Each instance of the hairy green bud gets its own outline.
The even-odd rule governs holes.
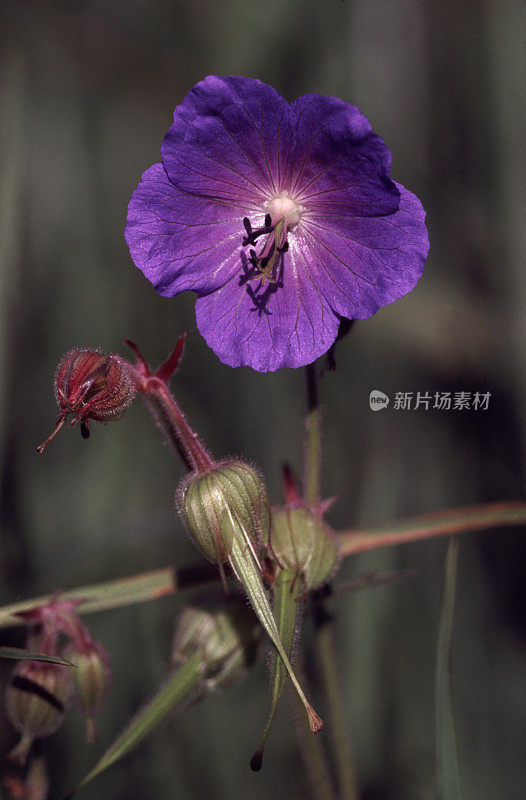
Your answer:
[[[21,734],[21,740],[9,755],[10,759],[21,764],[25,763],[30,748],[34,739],[50,736],[58,729],[64,718],[71,687],[70,676],[67,667],[39,662],[21,661],[14,670],[6,694],[6,707],[8,719]]]
[[[271,534],[272,549],[278,561],[285,569],[294,571],[303,576],[308,590],[313,589],[326,581],[332,574],[338,562],[339,555],[335,537],[330,529],[316,513],[307,506],[302,505],[273,509],[272,513]]]
[[[201,688],[207,691],[220,691],[242,680],[255,658],[262,631],[255,616],[242,597],[237,594],[231,594],[226,598],[207,597],[195,600],[183,610],[178,620],[172,652],[172,661],[179,666],[197,654],[200,658],[202,671]]]
[[[223,461],[211,469],[198,474],[192,474],[182,482],[178,490],[177,499],[179,509],[192,539],[196,545],[207,558],[221,565],[228,559],[232,550],[234,531],[231,520],[236,519],[248,533],[254,546],[258,548],[263,540],[268,536],[269,524],[269,505],[265,486],[258,472],[251,466],[241,461]]]
[[[99,642],[90,639],[82,644],[72,644],[67,647],[63,654],[66,659],[75,665],[76,669],[72,670],[72,680],[74,691],[73,699],[75,703],[86,716],[87,726],[87,744],[93,744],[96,739],[96,731],[94,717],[99,710],[108,691],[110,680],[110,663],[107,653]]]

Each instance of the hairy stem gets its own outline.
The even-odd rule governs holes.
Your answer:
[[[190,426],[172,394],[167,387],[165,382],[155,377],[146,380],[142,390],[143,397],[152,414],[170,442],[174,445],[188,469],[193,472],[203,472],[212,467],[213,461],[198,435]]]

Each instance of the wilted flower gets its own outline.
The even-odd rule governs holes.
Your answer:
[[[125,235],[133,260],[163,296],[173,296],[187,289],[197,292],[196,314],[199,330],[222,361],[232,366],[248,365],[262,372],[308,364],[326,352],[335,340],[341,318],[365,318],[412,290],[420,276],[429,247],[422,206],[413,194],[390,179],[390,151],[357,108],[334,98],[307,94],[289,105],[275,90],[255,79],[211,76],[196,85],[177,108],[161,148],[162,162],[146,170],[130,201]]]
[[[40,725],[40,718],[55,720],[53,715],[45,712],[48,704],[55,711],[59,710],[57,704],[34,683],[56,680],[59,690],[65,686],[68,691],[68,696],[87,717],[87,743],[92,744],[96,737],[94,718],[101,706],[108,689],[111,675],[109,658],[102,644],[92,637],[76,612],[76,607],[83,602],[69,599],[58,593],[44,603],[16,613],[30,625],[26,644],[36,651],[56,655],[59,641],[65,637],[67,641],[59,654],[75,667],[68,671],[61,667],[54,671],[36,671],[37,679],[21,681],[16,670],[8,695],[13,709],[12,722],[21,730],[19,720],[25,714],[30,722],[26,727],[35,727],[35,716]],[[18,695],[12,691],[12,687],[26,691],[27,695],[24,700],[13,701]],[[29,673],[35,668],[32,662],[22,662]],[[33,738],[44,737],[43,733],[35,734]],[[51,664],[44,666],[55,667]],[[27,705],[31,713],[26,710]]]
[[[134,398],[136,391],[129,364],[119,356],[114,354],[104,354],[100,350],[80,348],[69,351],[62,359],[57,368],[54,385],[55,395],[60,412],[54,431],[37,449],[41,453],[62,426],[70,413],[73,417],[72,426],[79,422],[83,438],[89,438],[89,419],[99,422],[116,420],[121,417]]]

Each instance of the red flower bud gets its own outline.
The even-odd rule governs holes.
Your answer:
[[[122,357],[113,354],[107,355],[98,350],[75,349],[68,352],[60,362],[55,377],[54,391],[60,412],[55,429],[45,442],[36,448],[40,454],[66,421],[68,414],[73,414],[72,427],[79,421],[83,438],[89,438],[89,420],[104,421],[119,419],[134,398],[136,392],[130,366]]]

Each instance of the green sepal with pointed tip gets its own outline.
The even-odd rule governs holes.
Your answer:
[[[281,657],[293,684],[304,706],[309,719],[309,723],[312,731],[317,732],[322,729],[323,723],[308,701],[295,675],[280,637],[279,632],[261,576],[261,568],[251,539],[238,520],[235,520],[228,508],[224,513],[223,525],[231,524],[233,531],[233,541],[230,556],[230,563],[237,577],[243,586],[255,612],[263,627]]]
[[[73,667],[75,666],[74,664],[57,655],[39,653],[29,650],[19,648],[7,647],[0,647],[0,658],[6,658],[19,660],[38,661]]]
[[[273,608],[282,644],[290,660],[292,660],[293,647],[298,631],[303,607],[301,597],[305,589],[303,579],[295,570],[279,570],[274,583]],[[278,652],[274,651],[272,659],[272,692],[271,707],[262,737],[251,761],[251,767],[254,771],[261,769],[264,746],[274,718],[278,703],[283,693],[288,677],[286,666]]]
[[[70,800],[81,789],[88,785],[92,780],[133,750],[175,707],[193,693],[200,681],[202,673],[202,658],[200,653],[196,653],[171,675],[148,704],[142,708],[122,733],[107,750],[96,765],[80,783],[64,800]]]

